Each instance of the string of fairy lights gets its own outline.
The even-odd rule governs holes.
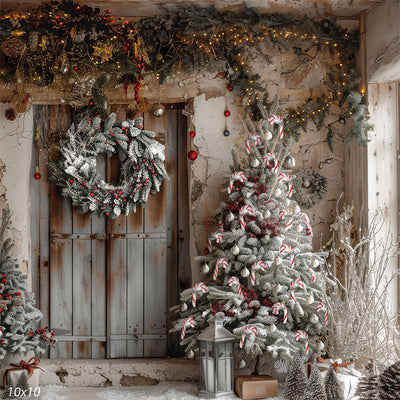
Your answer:
[[[216,29],[195,28],[193,23],[190,29],[184,27],[185,16],[180,19],[178,12],[134,22],[124,17],[116,17],[109,9],[102,15],[98,10],[65,1],[45,3],[36,10],[23,14],[2,14],[0,20],[9,34],[1,39],[2,44],[10,37],[22,39],[26,45],[18,59],[8,58],[0,66],[0,79],[9,84],[22,79],[27,84],[30,78],[38,84],[45,86],[46,79],[41,79],[42,68],[32,76],[30,71],[37,71],[34,64],[41,53],[47,52],[46,58],[53,57],[50,73],[68,80],[72,76],[64,70],[60,72],[57,68],[62,57],[68,58],[72,65],[73,75],[78,82],[86,74],[98,74],[102,71],[123,77],[132,73],[131,64],[145,62],[147,73],[154,73],[161,84],[167,73],[184,68],[190,71],[195,53],[208,55],[207,61],[225,62],[228,70],[227,79],[237,93],[244,97],[244,106],[254,115],[252,106],[260,101],[259,78],[253,75],[250,49],[265,42],[271,42],[279,52],[293,48],[294,54],[309,56],[312,49],[329,53],[335,75],[333,81],[321,88],[322,97],[313,100],[313,106],[301,105],[287,114],[286,131],[298,130],[295,125],[302,126],[316,115],[325,113],[333,103],[344,103],[350,90],[354,88],[354,76],[348,72],[355,67],[355,61],[349,61],[348,53],[354,53],[358,42],[357,34],[334,26],[328,21],[307,23],[297,20],[287,20],[287,16],[282,16],[282,21],[276,20],[272,26],[263,23],[263,19],[268,18],[268,14],[259,14],[254,25],[243,23],[241,15],[229,14],[229,22],[225,23],[218,13],[209,16],[210,22],[215,18]],[[32,52],[28,38],[40,25],[44,33],[47,26],[50,33],[39,38],[37,49]],[[361,102],[365,102],[366,83],[362,82],[357,89],[362,96]],[[357,104],[349,110],[343,112],[338,121],[343,121],[345,117],[353,115]],[[82,43],[87,47],[80,53],[74,51]],[[188,10],[186,16],[190,15],[191,21],[196,21],[196,16]],[[163,34],[168,38],[167,42],[162,38]],[[206,70],[212,64],[205,64]],[[184,28],[178,30],[180,23]],[[11,71],[13,76],[6,74]]]

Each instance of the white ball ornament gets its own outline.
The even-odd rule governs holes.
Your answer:
[[[268,331],[269,333],[273,333],[277,331],[277,327],[273,324],[271,324],[270,326],[269,324]]]
[[[280,195],[281,197],[282,192],[280,188],[276,188],[275,193],[274,191],[275,196],[279,197]]]
[[[319,318],[316,314],[312,314],[310,317],[310,322],[314,324],[317,324],[319,322]]]
[[[271,213],[267,208],[265,211],[264,209],[263,215],[264,219],[266,219],[270,218],[271,214]]]
[[[239,368],[241,368],[241,369],[246,367],[246,363],[243,359],[239,361]]]
[[[317,259],[313,259],[311,263],[311,265],[313,268],[317,268],[319,265],[319,261]]]
[[[250,274],[250,273],[247,267],[246,267],[244,268],[243,268],[241,272],[241,276],[244,278],[247,278]]]
[[[324,350],[325,346],[323,342],[319,340],[318,340],[316,344],[316,346],[317,350],[322,352]]]
[[[251,165],[253,168],[257,168],[260,164],[259,160],[257,159],[259,158],[255,158],[251,161]]]
[[[232,222],[235,218],[232,212],[229,212],[226,216],[226,218],[225,218],[227,222]]]
[[[282,259],[279,255],[275,257],[274,261],[275,265],[276,265],[278,266],[282,264]]]
[[[188,359],[192,359],[194,358],[194,354],[193,350],[189,350],[187,353],[187,355]]]
[[[210,269],[208,264],[206,263],[204,263],[201,268],[201,273],[205,274],[209,272]]]
[[[181,312],[185,312],[188,308],[187,304],[186,303],[182,303],[180,306],[180,310]]]
[[[302,225],[298,224],[295,229],[297,233],[301,233],[303,230],[303,229]]]
[[[233,255],[238,255],[240,252],[240,250],[238,246],[236,245],[234,245],[230,250]]]
[[[273,136],[271,132],[269,131],[268,130],[265,136],[266,141],[270,141],[271,140]]]
[[[282,288],[283,287],[279,284],[276,284],[274,287],[274,293],[276,293],[276,294],[280,292]]]
[[[291,203],[291,201],[288,197],[285,202],[287,204],[285,205],[289,207]]]
[[[272,353],[273,358],[277,358],[278,357],[278,353],[275,349]]]
[[[295,214],[299,214],[301,210],[299,206],[299,205],[296,204],[293,208],[293,213]]]
[[[247,199],[251,197],[252,193],[251,192],[247,192],[245,196]]]
[[[311,294],[307,296],[306,301],[307,304],[310,305],[314,303],[314,298],[312,294]]]

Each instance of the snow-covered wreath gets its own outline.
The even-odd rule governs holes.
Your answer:
[[[293,182],[293,194],[294,199],[298,202],[300,206],[305,208],[309,208],[316,204],[320,201],[327,190],[327,179],[312,168],[306,168],[304,169],[300,169],[297,173],[296,171],[296,176]]]
[[[104,122],[98,117],[86,117],[76,127],[73,123],[67,132],[67,137],[60,147],[60,160],[56,162],[49,162],[50,180],[62,188],[62,194],[72,199],[72,204],[78,208],[78,212],[83,213],[91,212],[98,214],[104,214],[112,218],[135,211],[138,206],[145,206],[149,195],[157,193],[160,189],[162,181],[168,177],[164,165],[164,146],[154,139],[156,133],[143,130],[143,119],[139,118],[120,122],[116,122],[116,115],[112,112]],[[97,170],[97,156],[101,153],[117,154],[121,162],[119,175],[112,183],[107,183]]]

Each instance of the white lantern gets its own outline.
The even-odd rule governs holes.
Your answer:
[[[233,349],[234,335],[224,328],[222,320],[217,319],[210,321],[210,326],[203,331],[198,337],[200,348],[199,359],[200,357],[200,397],[215,398],[223,396],[233,395],[234,381],[234,364]]]

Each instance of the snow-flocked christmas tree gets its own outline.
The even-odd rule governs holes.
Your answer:
[[[21,272],[10,254],[15,242],[10,238],[6,238],[6,232],[9,220],[9,209],[3,209],[0,227],[0,331],[1,335],[0,340],[0,359],[3,359],[7,353],[24,352],[31,350],[38,352],[44,351],[50,344],[54,345],[55,341],[53,334],[45,329],[39,329],[39,323],[42,317],[42,313],[34,307],[35,302],[33,293],[28,292],[26,288],[27,275]]]
[[[325,299],[325,274],[323,266],[326,256],[325,252],[312,252],[312,231],[308,217],[291,197],[293,189],[291,172],[294,166],[294,158],[287,154],[291,139],[284,139],[284,121],[276,115],[272,115],[258,125],[257,130],[248,122],[246,148],[249,158],[242,163],[234,155],[234,162],[227,186],[228,198],[216,211],[216,217],[219,223],[208,239],[208,255],[198,257],[204,277],[203,281],[182,292],[179,318],[175,321],[173,330],[181,331],[181,344],[186,346],[186,351],[190,356],[197,347],[197,337],[208,325],[208,320],[221,317],[227,329],[234,333],[238,340],[241,351],[256,357],[267,351],[275,357],[290,361],[295,353],[301,351],[306,361],[314,358],[324,350],[324,344],[320,339],[328,322],[328,311]]]

